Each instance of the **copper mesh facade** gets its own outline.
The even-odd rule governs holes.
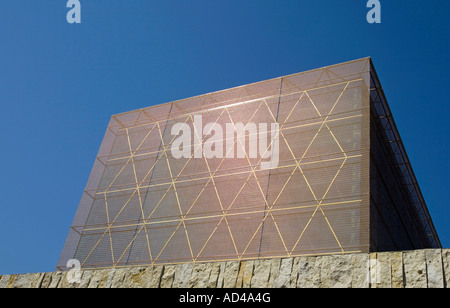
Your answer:
[[[169,264],[360,252],[376,249],[378,241],[387,231],[375,238],[371,234],[382,219],[371,219],[374,201],[371,197],[371,119],[381,117],[374,114],[375,81],[371,60],[367,58],[350,62],[134,111],[113,116],[110,122],[58,264],[58,269],[64,269],[68,259],[79,259],[83,268],[108,267],[148,264]],[[276,143],[258,144],[261,156],[250,155],[251,137],[248,132],[231,140],[232,151],[244,150],[246,156],[217,158],[196,157],[196,146],[194,141],[189,157],[174,157],[171,150],[177,136],[173,134],[173,126],[182,123],[192,128],[192,140],[199,138],[205,145],[211,136],[205,130],[201,135],[194,119],[201,114],[203,122],[234,127],[240,124],[277,124],[279,161],[270,168],[261,168],[264,153],[273,153]],[[412,211],[427,207],[411,203]],[[413,214],[421,227],[424,221]],[[224,134],[224,145],[230,137]]]

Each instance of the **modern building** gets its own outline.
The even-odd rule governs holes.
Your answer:
[[[69,259],[78,259],[83,268],[116,267],[135,265],[168,264],[289,257],[295,256],[390,251],[442,247],[439,240],[371,60],[364,58],[358,60],[155,106],[112,116],[57,267],[64,270]]]

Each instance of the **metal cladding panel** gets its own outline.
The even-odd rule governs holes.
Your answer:
[[[372,251],[385,251],[408,250],[432,248],[442,248],[440,241],[411,165],[382,88],[374,68],[372,66],[370,91],[371,103],[371,162],[370,167],[371,215],[371,224],[370,238]]]
[[[84,268],[109,267],[150,264],[168,264],[360,252],[369,252],[369,127],[370,58],[350,62],[134,111],[112,117],[58,265],[58,269],[65,269],[68,259],[78,259]]]

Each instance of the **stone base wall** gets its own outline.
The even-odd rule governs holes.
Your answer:
[[[140,288],[337,288],[447,288],[450,284],[450,249],[436,249],[398,252],[301,257],[248,261],[235,261],[211,263],[158,266],[130,267],[113,269],[85,270],[79,272],[78,283],[69,283],[70,278],[77,277],[75,272],[61,272],[9,275],[0,276],[0,288],[117,288],[121,287]]]

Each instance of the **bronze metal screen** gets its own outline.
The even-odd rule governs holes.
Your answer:
[[[68,259],[78,259],[84,268],[107,267],[148,264],[169,264],[360,252],[369,252],[369,178],[370,58],[350,62],[151,107],[113,116],[107,130],[58,264],[58,269],[64,269]],[[211,134],[198,132],[194,119],[201,115],[203,124],[219,125],[224,128],[251,124],[267,124],[269,136],[277,125],[278,149],[272,137],[266,145],[259,141],[260,153],[256,157],[250,153],[251,132],[245,130],[231,141],[234,158],[228,158],[224,150],[224,158],[195,157],[195,142],[191,143],[190,157],[175,158],[171,150],[177,136],[172,133],[175,125],[185,124],[192,128],[192,140],[200,140],[206,145]],[[278,161],[269,168],[261,168],[265,153],[273,153],[278,150]],[[230,136],[224,133],[221,140],[226,144]],[[239,148],[244,151],[244,156],[238,157]]]

